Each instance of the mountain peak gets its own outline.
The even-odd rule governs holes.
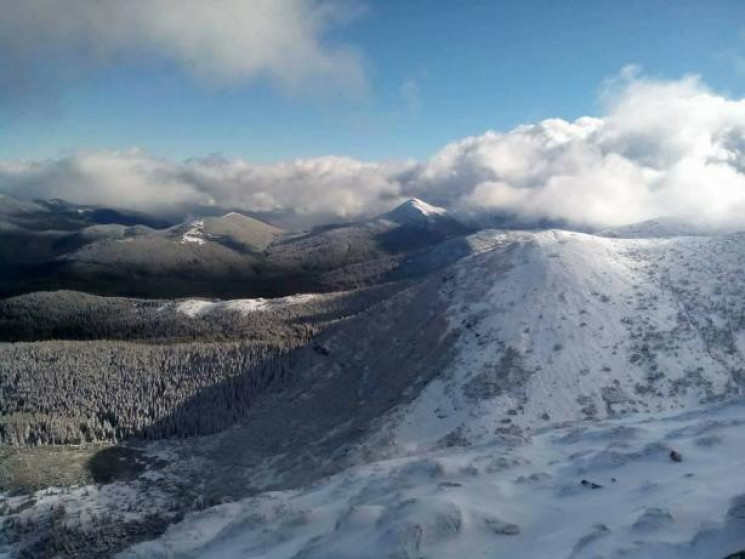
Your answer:
[[[410,207],[416,210],[425,215],[444,215],[448,211],[441,207],[432,205],[427,203],[420,199],[416,198],[412,198],[401,205]]]
[[[448,214],[447,209],[429,204],[418,198],[411,198],[398,206],[389,212],[380,216],[386,219],[400,223],[415,221],[428,220],[435,218],[447,216]]]

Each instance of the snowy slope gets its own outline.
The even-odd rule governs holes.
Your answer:
[[[188,229],[181,236],[180,243],[193,243],[203,245],[206,241],[204,237],[204,220],[197,220],[188,225]]]
[[[604,557],[718,559],[745,548],[745,500],[741,474],[745,460],[745,407],[738,401],[745,379],[745,287],[741,270],[745,257],[745,234],[622,239],[551,230],[539,232],[484,231],[467,239],[473,254],[329,330],[293,356],[292,380],[281,390],[255,399],[245,422],[219,436],[170,447],[183,454],[168,464],[169,475],[181,475],[177,467],[188,458],[199,460],[198,481],[219,497],[255,496],[190,515],[158,540],[135,547],[123,557],[251,557],[308,559],[498,557],[507,559]],[[210,312],[224,304],[199,301],[181,312]],[[262,308],[264,301],[250,300],[236,303],[249,313]],[[672,450],[682,453],[682,462],[670,460]]]
[[[315,471],[297,449],[316,455],[319,472],[363,461],[414,454],[446,446],[487,443],[496,436],[527,437],[538,429],[573,422],[679,410],[740,395],[745,377],[745,290],[739,269],[745,258],[745,235],[664,239],[613,239],[560,231],[522,233],[494,231],[473,236],[473,255],[367,311],[327,331],[294,358],[293,382],[275,400],[254,403],[245,427],[224,450],[230,457],[241,440],[247,450],[238,460],[254,468],[273,452],[260,439],[267,428],[273,433],[272,443],[290,453],[283,463],[294,479],[310,479]],[[198,312],[231,304],[198,302],[182,311]],[[248,310],[260,308],[261,301],[235,302]]]
[[[620,557],[635,559],[721,559],[745,548],[745,490],[741,484],[745,452],[745,407],[741,404],[700,410],[677,416],[614,420],[540,432],[527,445],[504,439],[465,449],[457,448],[355,468],[301,490],[265,493],[188,516],[157,541],[141,544],[120,555],[124,559],[192,558],[335,559],[425,558],[434,559],[497,557],[504,559],[546,559]],[[681,462],[671,460],[670,451],[681,453]]]
[[[738,279],[745,243],[743,237],[691,238],[652,240],[619,240],[559,231],[502,234],[503,246],[465,260],[443,282],[441,292],[452,331],[456,331],[455,358],[437,379],[433,380],[412,404],[401,407],[388,423],[397,445],[408,452],[453,440],[482,441],[496,432],[516,433],[562,422],[682,408],[740,393],[745,346],[741,309],[745,308],[745,287]]]
[[[615,238],[665,238],[683,236],[698,236],[731,233],[741,230],[741,227],[724,225],[719,223],[673,217],[662,217],[598,232],[597,235]]]
[[[330,298],[336,295],[314,294],[300,294],[272,299],[260,298],[238,299],[223,301],[208,301],[200,299],[189,299],[175,303],[169,303],[161,307],[158,311],[174,311],[192,317],[227,311],[236,311],[246,314],[254,312],[280,308],[303,303],[319,298]]]
[[[745,548],[745,496],[741,483],[745,454],[745,408],[742,403],[718,404],[741,396],[745,344],[745,289],[740,268],[745,258],[745,235],[648,239],[617,239],[559,231],[533,233],[495,232],[478,234],[480,251],[377,309],[366,318],[364,336],[334,333],[321,341],[328,350],[316,370],[330,387],[357,382],[358,414],[380,405],[382,416],[360,430],[363,438],[339,453],[350,467],[330,478],[289,491],[269,492],[192,515],[157,541],[135,547],[123,557],[247,557],[308,559],[497,557],[509,559],[606,557],[720,559]],[[311,375],[301,394],[309,408],[336,418],[336,442],[356,415],[342,416],[340,403],[314,392]],[[376,402],[394,398],[393,384],[409,372],[412,362],[386,358],[406,354],[421,363],[420,381],[398,395],[398,404],[387,408]],[[312,455],[313,430],[306,430],[303,461],[308,469],[324,457]],[[331,392],[346,402],[354,392]],[[275,400],[271,411],[288,414]],[[672,450],[683,454],[680,462],[670,459]]]

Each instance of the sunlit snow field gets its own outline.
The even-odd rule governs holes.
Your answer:
[[[381,462],[347,471],[299,491],[270,492],[189,516],[155,542],[141,544],[122,554],[122,558],[197,557],[221,559],[248,557],[273,559],[308,558],[506,558],[622,557],[651,559],[678,558],[722,558],[745,547],[745,404],[734,404],[679,414],[585,424],[539,433],[527,440],[506,437],[487,444],[430,452],[419,456]],[[681,454],[682,462],[671,460],[671,450]]]

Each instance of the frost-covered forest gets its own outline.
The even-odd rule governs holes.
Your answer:
[[[0,377],[4,381],[0,390],[0,443],[13,445],[70,444],[98,441],[118,441],[133,437],[143,438],[182,437],[212,433],[234,422],[248,406],[253,395],[282,377],[287,371],[289,345],[243,342],[178,344],[158,345],[118,342],[83,342],[51,341],[16,344],[0,349]]]
[[[288,374],[290,355],[333,322],[355,314],[402,287],[391,285],[356,291],[291,297],[277,300],[252,299],[222,302],[191,300],[169,302],[98,297],[76,292],[45,292],[0,301],[0,339],[19,343],[0,344],[0,444],[21,445],[67,444],[120,441],[132,438],[151,439],[203,435],[221,430],[241,417],[257,393],[280,382]]]

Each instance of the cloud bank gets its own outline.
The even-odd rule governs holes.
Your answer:
[[[571,122],[554,118],[506,132],[490,132],[451,143],[426,161],[371,163],[335,156],[263,165],[213,156],[178,163],[156,158],[141,151],[82,153],[50,161],[0,163],[0,191],[23,197],[59,197],[74,201],[161,212],[196,204],[210,204],[272,214],[304,226],[369,216],[385,210],[408,197],[416,196],[477,219],[496,214],[509,214],[523,220],[558,220],[583,228],[614,227],[663,216],[745,225],[745,100],[731,100],[710,90],[696,76],[674,81],[655,81],[627,71],[607,85],[604,95],[604,114],[596,118],[584,117]]]
[[[357,96],[365,90],[365,75],[359,55],[347,45],[329,43],[328,34],[353,19],[363,9],[353,0],[0,0],[0,87],[7,102],[14,95],[33,95],[35,90],[49,88],[51,79],[64,79],[123,58],[147,55],[163,62],[175,64],[210,86],[227,85],[265,77],[291,94],[311,90],[340,91]]]

